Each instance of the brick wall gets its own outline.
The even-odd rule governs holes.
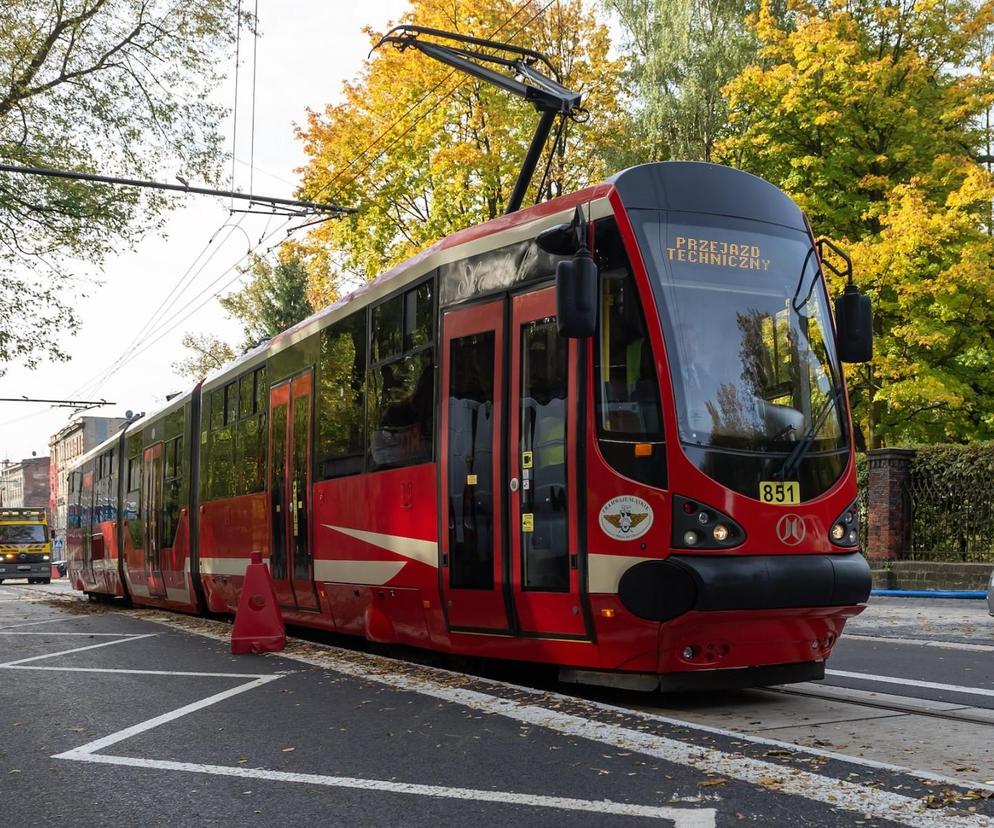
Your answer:
[[[871,562],[874,588],[885,589],[930,590],[985,590],[994,567],[994,563],[968,563],[946,562],[904,561]]]
[[[911,531],[911,517],[910,480],[911,464],[915,454],[914,450],[896,449],[886,449],[868,452],[868,485],[867,502],[868,530],[867,557],[873,560],[894,560],[902,558],[910,547]]]

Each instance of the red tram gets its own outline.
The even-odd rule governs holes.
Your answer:
[[[852,433],[836,334],[815,241],[801,211],[780,189],[744,172],[710,164],[671,162],[634,167],[603,183],[454,234],[247,354],[81,458],[70,480],[69,574],[76,589],[190,613],[234,611],[251,549],[269,562],[286,622],[448,652],[556,664],[570,680],[643,688],[764,684],[818,678],[847,618],[859,613],[870,592],[869,568],[860,554]],[[594,329],[564,317],[583,311],[585,283]]]

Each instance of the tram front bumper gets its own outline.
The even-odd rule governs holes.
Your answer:
[[[713,672],[713,686],[726,688],[808,680],[822,677],[825,664],[848,618],[861,613],[870,594],[871,578],[868,563],[858,552],[837,554],[779,555],[673,555],[667,559],[640,562],[624,573],[618,585],[619,600],[626,610],[643,619],[660,622],[658,645],[658,670],[663,678],[672,677],[681,688],[702,687],[700,679],[677,679],[673,674]]]
[[[619,598],[627,610],[644,619],[658,621],[670,621],[690,612],[707,613],[730,611],[852,606],[865,603],[870,594],[871,578],[868,563],[859,552],[837,554],[773,555],[672,555],[666,559],[640,562],[626,571],[619,581]]]

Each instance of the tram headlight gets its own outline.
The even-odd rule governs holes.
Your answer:
[[[746,539],[746,532],[732,517],[708,504],[675,493],[672,497],[672,520],[670,541],[673,549],[688,548],[713,550],[728,549],[742,545]]]
[[[45,561],[49,561],[50,559],[50,555],[47,555],[47,554],[43,556],[43,560]]]
[[[858,501],[853,501],[836,519],[831,526],[828,535],[831,543],[837,546],[855,548],[859,546],[859,522],[860,522]]]

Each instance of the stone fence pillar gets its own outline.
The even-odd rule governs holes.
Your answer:
[[[880,449],[867,452],[869,470],[867,499],[868,515],[868,540],[867,557],[872,560],[896,560],[906,558],[911,546],[912,505],[911,500],[911,467],[916,451],[909,449]]]

